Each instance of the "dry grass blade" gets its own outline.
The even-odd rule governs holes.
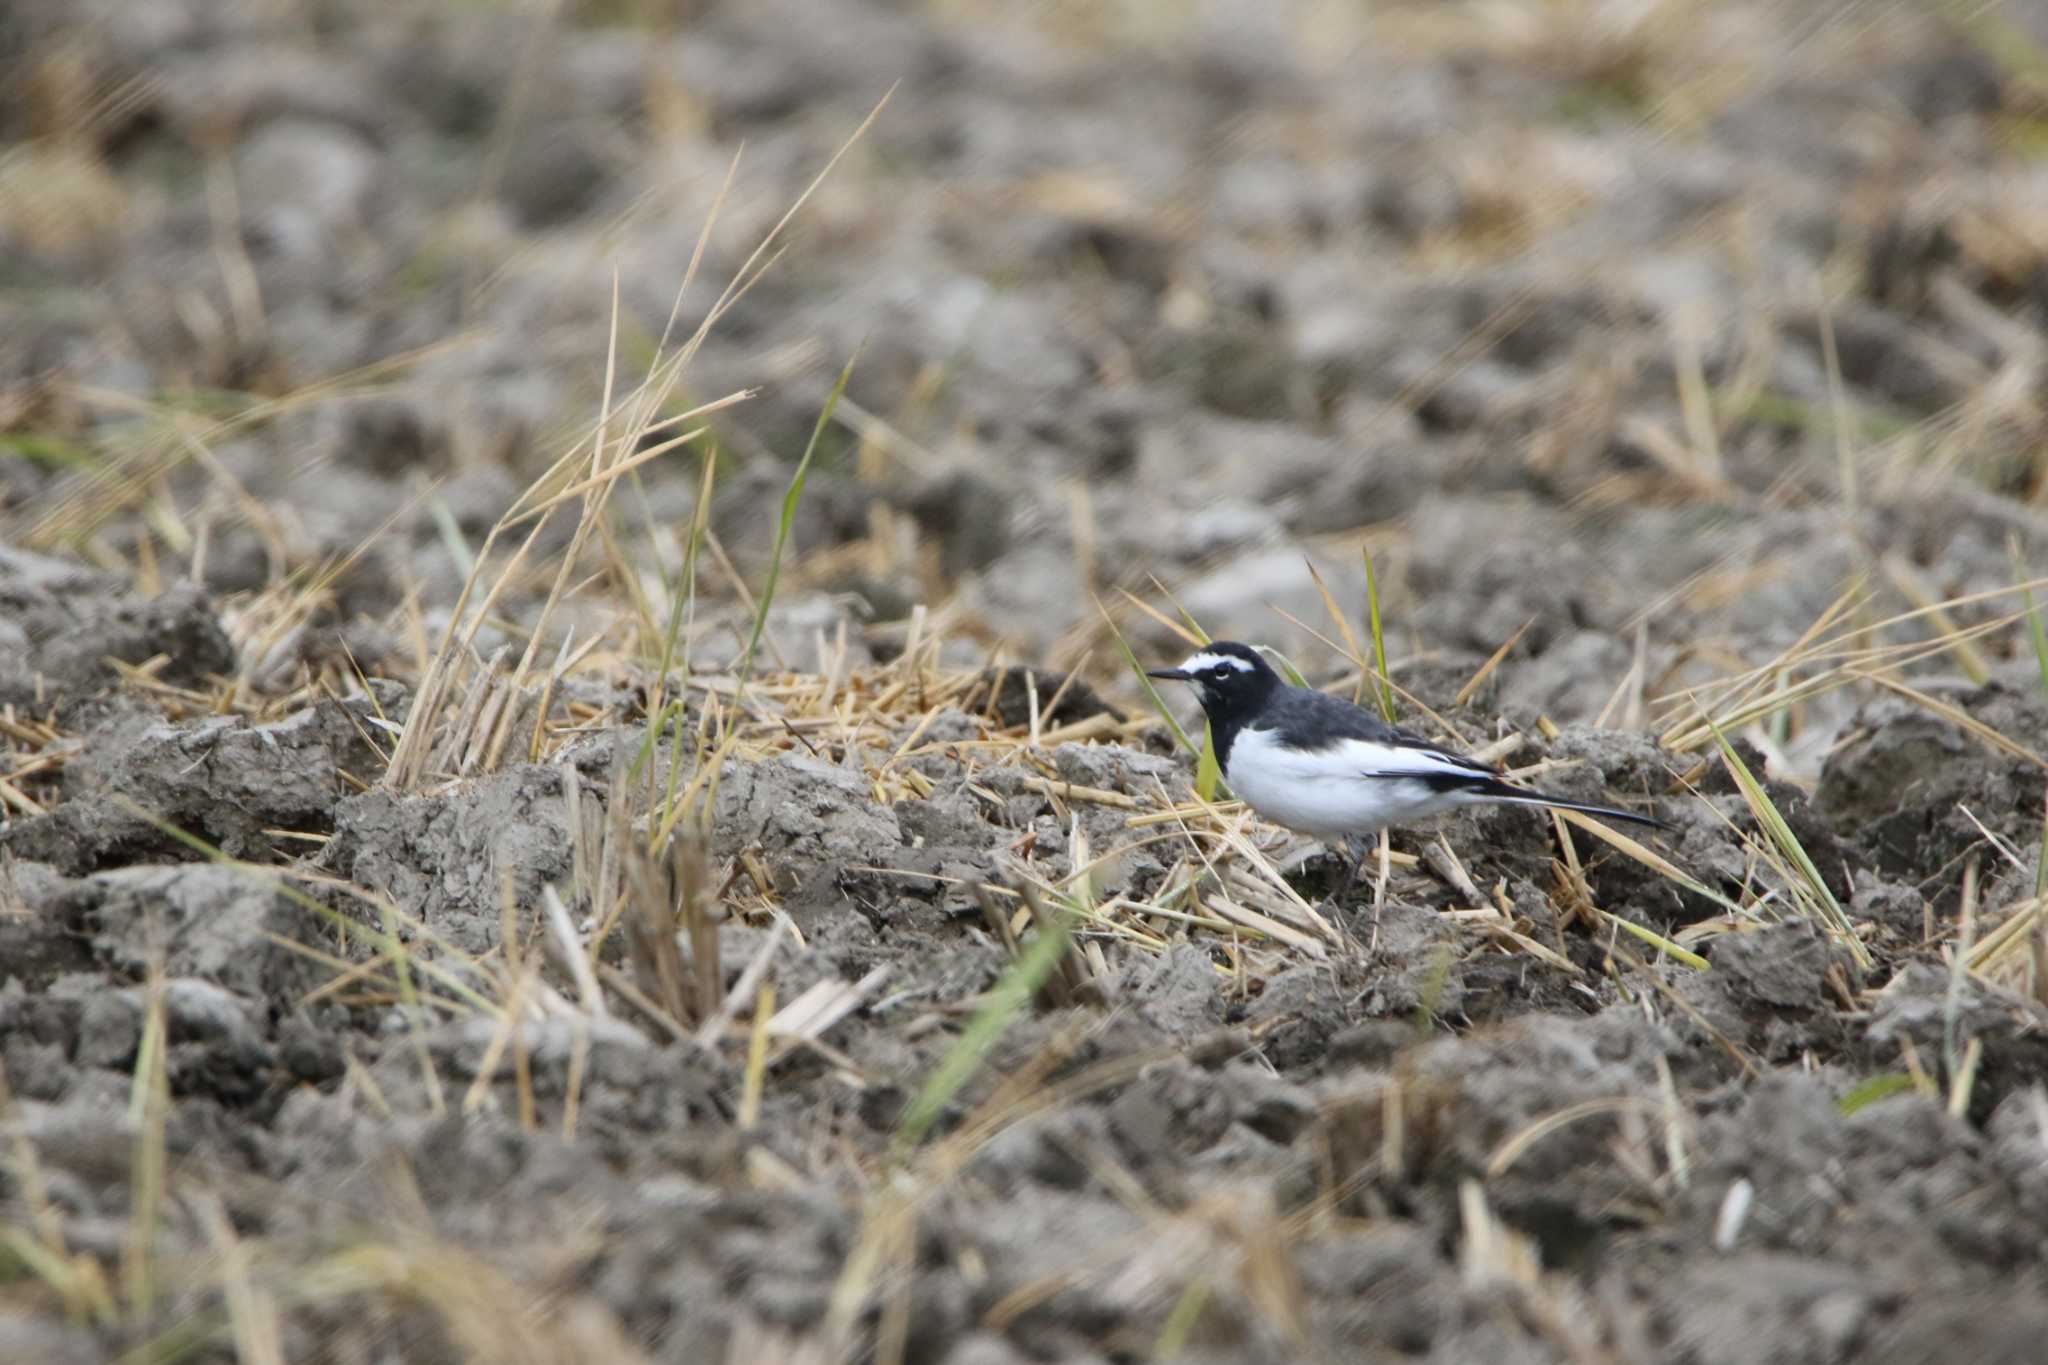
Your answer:
[[[1193,754],[1197,751],[1159,693],[1108,611],[1098,599],[1095,604],[1126,662],[1153,707],[1183,750]]]
[[[636,982],[642,995],[659,1005],[678,1030],[686,1031],[699,1018],[693,1008],[692,978],[677,943],[673,899],[660,863],[642,855],[627,862],[629,905],[626,923]]]
[[[774,931],[765,936],[759,948],[742,971],[720,1007],[700,1025],[696,1037],[700,1046],[710,1047],[722,1036],[737,1017],[738,1011],[748,1001],[756,999],[756,994],[767,981],[775,958],[785,940],[795,936],[795,928],[779,909],[775,914]]]
[[[1171,590],[1155,574],[1148,577],[1153,586],[1167,601],[1174,609],[1186,627],[1202,644],[1206,645],[1212,641],[1212,637],[1186,607],[1182,604]]]
[[[1080,954],[1067,928],[1080,914],[1069,912],[1068,917],[1057,916],[1047,908],[1036,887],[1030,881],[1021,881],[1017,887],[1041,938],[1057,935],[1065,940],[1064,951],[1057,956],[1052,969],[1040,983],[1038,993],[1040,1003],[1051,1008],[1065,1008],[1074,1004],[1079,991],[1089,977],[1088,963]]]
[[[1719,438],[1719,426],[1713,411],[1711,389],[1706,378],[1701,333],[1703,325],[1695,309],[1680,309],[1672,319],[1673,361],[1682,419],[1686,430],[1689,482],[1712,495],[1728,488]]]
[[[1518,1160],[1544,1138],[1588,1118],[1619,1114],[1632,1109],[1648,1111],[1653,1107],[1651,1102],[1641,1097],[1624,1095],[1588,1099],[1553,1112],[1526,1125],[1502,1140],[1488,1158],[1483,1168],[1486,1180],[1495,1180],[1506,1174]]]
[[[1515,630],[1492,654],[1454,696],[1452,706],[1463,706],[1486,682],[1534,623],[1537,618],[1531,617]]]
[[[1928,620],[1942,639],[1948,641],[1957,666],[1974,685],[1982,686],[1991,676],[1990,665],[1940,599],[1919,574],[1903,557],[1894,554],[1885,556],[1879,561],[1885,575],[1899,592],[1915,607],[1925,611]]]
[[[1723,679],[1706,687],[1656,699],[1660,702],[1682,701],[1684,709],[1677,720],[1666,722],[1659,743],[1672,752],[1688,752],[1711,741],[1713,725],[1730,730],[1851,682],[1874,681],[1897,690],[1904,685],[1895,675],[1907,667],[1941,655],[1972,648],[1974,642],[2006,631],[2029,618],[2025,607],[1967,626],[1951,626],[1931,638],[1881,645],[1866,643],[1880,634],[1921,621],[1950,621],[1959,610],[2015,595],[2026,599],[2048,580],[2032,579],[2002,587],[1948,599],[1872,622],[1839,623],[1866,597],[1860,584],[1851,584],[1796,641],[1766,664]],[[2018,755],[2039,763],[2039,758],[2022,750]]]
[[[1348,661],[1352,666],[1360,671],[1359,687],[1369,678],[1371,670],[1365,658],[1347,652],[1345,646],[1319,631],[1288,611],[1269,603],[1267,607],[1284,620],[1302,630],[1319,644]],[[1276,668],[1291,685],[1307,688],[1314,686],[1301,671],[1283,652],[1274,647],[1261,645],[1255,648],[1272,660]]]
[[[775,1008],[775,990],[772,981],[762,981],[756,998],[741,1097],[735,1123],[742,1133],[751,1131],[758,1123],[765,1086],[769,1042]]]
[[[1361,670],[1359,682],[1353,696],[1354,703],[1361,702],[1366,679],[1364,654],[1348,620],[1337,604],[1324,578],[1313,562],[1305,558],[1304,562],[1326,610],[1343,639],[1345,656]]]
[[[167,1054],[170,1044],[165,1002],[166,981],[160,956],[151,966],[145,997],[141,1034],[131,1081],[128,1120],[134,1132],[131,1147],[130,1187],[131,1221],[122,1245],[121,1280],[123,1296],[130,1311],[146,1318],[153,1310],[158,1292],[158,1234],[168,1190],[168,1151],[166,1131],[171,1107]]]
[[[893,969],[886,965],[872,969],[856,982],[827,978],[816,983],[776,1013],[768,1024],[769,1032],[776,1037],[794,1043],[816,1043],[836,1024],[864,1005],[870,997],[890,976]]]
[[[1202,898],[1201,904],[1216,918],[1260,937],[1284,944],[1314,959],[1326,958],[1328,950],[1324,943],[1312,934],[1295,928],[1271,916],[1253,909],[1228,895],[1212,894]],[[1233,885],[1230,889],[1242,889]]]
[[[51,548],[82,542],[116,518],[154,498],[163,481],[188,459],[209,458],[212,446],[253,427],[341,395],[373,393],[378,383],[431,358],[446,355],[481,340],[481,333],[456,336],[393,355],[268,400],[235,396],[240,405],[227,417],[207,418],[203,427],[192,429],[193,412],[156,399],[90,385],[65,384],[58,391],[80,404],[143,418],[148,434],[140,444],[58,482],[48,508],[23,532],[22,541],[33,548]],[[175,526],[158,517],[156,523],[174,546],[184,538]],[[239,509],[251,508],[246,491],[224,482]],[[216,459],[208,465],[209,475],[222,480],[225,470]],[[259,532],[271,523],[266,510],[257,504]]]
[[[284,1334],[275,1294],[255,1281],[253,1249],[235,1231],[219,1199],[210,1195],[197,1201],[197,1212],[220,1263],[220,1277],[239,1365],[285,1365]]]
[[[479,624],[514,580],[547,523],[546,516],[539,519],[486,593],[470,627],[462,624],[490,552],[501,530],[497,527],[487,536],[476,567],[459,592],[438,650],[422,672],[404,728],[393,750],[381,785],[392,790],[411,790],[425,778],[431,748],[442,721],[441,710],[456,681],[456,659],[469,650]],[[453,727],[459,743],[468,728],[458,720]]]
[[[698,340],[710,327],[772,264],[771,251],[789,226],[853,146],[859,142],[878,119],[898,87],[893,84],[785,212],[770,229],[734,274],[731,282],[700,326]]]
[[[996,904],[992,890],[987,884],[977,884],[974,888],[975,899],[983,917],[984,922],[1012,961],[1019,956],[1020,945],[1011,926],[1010,917]]]
[[[1851,669],[1851,676],[1867,681],[1891,691],[1955,725],[1994,749],[2041,768],[2048,768],[2048,761],[1952,704],[1945,702],[1890,676]]]
[[[1724,762],[1753,814],[1794,874],[1788,878],[1793,891],[1813,909],[1834,938],[1847,949],[1860,967],[1868,971],[1872,964],[1870,953],[1790,826],[1718,726],[1714,731]]]
[[[1210,855],[1183,813],[1174,812],[1175,820],[1192,844],[1219,887],[1255,890],[1265,898],[1267,915],[1227,900],[1231,913],[1227,917],[1211,906],[1211,913],[1247,924],[1282,918],[1298,932],[1324,945],[1342,946],[1345,938],[1295,891],[1272,862],[1247,837],[1242,827],[1249,821],[1249,812],[1241,810],[1227,819],[1222,809],[1198,799],[1198,811],[1206,826],[1204,834],[1238,857],[1238,867],[1220,863]]]
[[[556,491],[543,493],[544,483],[532,484],[519,501],[522,509],[508,515],[505,526],[510,529],[599,491],[620,477],[673,452],[705,435],[709,428],[697,427],[642,449],[595,474],[588,475]],[[715,414],[750,400],[758,395],[758,389],[741,389],[693,407],[685,412],[649,425],[649,431]]]
[[[1977,904],[1977,861],[1973,855],[1965,864],[1956,917],[1956,944],[1948,957],[1949,973],[1942,1014],[1943,1059],[1946,1070],[1952,1081],[1961,1074],[1960,1034],[1963,1026],[1962,1009],[1967,966],[1976,936]]]
[[[1490,1209],[1480,1182],[1468,1178],[1460,1183],[1459,1202],[1463,1235],[1458,1256],[1461,1272],[1467,1284],[1474,1289],[1495,1289],[1502,1285],[1528,1285],[1534,1283],[1540,1273],[1540,1261],[1532,1245],[1525,1238],[1499,1221]]]
[[[694,828],[672,840],[670,848],[671,876],[680,907],[680,916],[691,953],[691,978],[690,1001],[693,1019],[700,1021],[715,1016],[724,1005],[724,987],[721,966],[720,927],[725,915],[716,900],[715,887],[709,868],[709,841],[707,832]]]
[[[1167,1315],[1153,1344],[1151,1358],[1169,1362],[1183,1352],[1213,1292],[1212,1282],[1204,1277],[1196,1277],[1189,1282]]]
[[[1858,583],[1850,585],[1829,604],[1794,642],[1779,653],[1770,663],[1682,698],[1689,709],[1682,719],[1668,726],[1658,740],[1660,747],[1680,753],[1710,738],[1710,705],[1723,707],[1720,724],[1732,724],[1728,712],[1780,677],[1796,662],[1806,658],[1815,640],[1863,598],[1863,587]]]
[[[460,1358],[540,1365],[544,1362],[600,1360],[621,1365],[645,1365],[647,1358],[614,1316],[594,1301],[556,1287],[543,1294],[543,1285],[522,1283],[482,1256],[456,1243],[403,1234],[379,1234],[312,1263],[301,1274],[307,1302],[345,1303],[368,1296],[430,1312]]]
[[[1210,639],[1191,618],[1184,624],[1166,615],[1125,589],[1118,588],[1118,592],[1131,606],[1183,640],[1192,648],[1199,648],[1210,643]],[[1104,610],[1104,615],[1107,620],[1109,615]]]
[[[1713,901],[1732,911],[1740,912],[1741,906],[1719,892],[1683,872],[1654,850],[1597,819],[1577,811],[1555,810],[1554,815],[1600,839],[1630,858],[1684,889]]]
[[[1968,1041],[1962,1058],[1955,1071],[1947,1104],[1947,1111],[1951,1119],[1961,1122],[1967,1114],[1984,1050],[1984,1042],[1982,1036],[1972,1036]]]

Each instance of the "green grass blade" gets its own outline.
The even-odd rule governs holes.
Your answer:
[[[1395,719],[1395,698],[1390,682],[1374,562],[1369,547],[1362,550],[1367,582],[1370,632],[1373,645],[1376,674],[1374,691],[1384,719],[1391,724]]]
[[[2044,696],[2048,696],[2048,632],[2038,611],[2030,588],[2025,588],[2022,593],[2039,673],[2043,688]]]
[[[92,470],[101,462],[90,449],[58,437],[24,433],[0,436],[0,455],[18,456],[54,469]]]
[[[455,514],[445,499],[437,494],[428,499],[426,506],[438,534],[453,564],[458,578],[466,581],[475,571],[475,555],[468,545]]]
[[[1204,802],[1215,801],[1217,792],[1222,785],[1221,772],[1215,756],[1213,730],[1205,716],[1204,723],[1205,740],[1197,760],[1194,787],[1197,794]]]
[[[900,1153],[916,1146],[982,1064],[985,1057],[1053,969],[1067,947],[1074,914],[1064,907],[1053,919],[1049,928],[1037,934],[1004,972],[989,995],[907,1109],[896,1133],[896,1147]]]
[[[2048,895],[2048,805],[2044,805],[2044,815],[2041,847],[2037,860],[2035,895],[2038,900]]]
[[[2048,630],[2044,625],[2027,580],[2026,567],[2018,537],[2009,538],[2008,546],[2016,576],[2020,581],[2024,607],[2044,697],[2048,697]],[[2042,845],[2037,862],[2035,896],[2039,898],[2048,895],[2048,809],[2044,809]]]
[[[1150,1358],[1157,1361],[1170,1361],[1182,1354],[1213,1293],[1212,1283],[1207,1276],[1199,1275],[1189,1281],[1170,1309],[1155,1341]]]
[[[1450,982],[1450,976],[1457,954],[1448,944],[1440,944],[1431,955],[1422,985],[1417,993],[1417,1003],[1412,1019],[1412,1029],[1417,1040],[1425,1038],[1434,1032],[1440,1017],[1440,1007]]]
[[[1673,960],[1695,970],[1704,971],[1710,970],[1711,964],[1702,956],[1686,949],[1661,935],[1614,912],[1599,909],[1598,913],[1613,925]]]
[[[1838,1111],[1845,1116],[1852,1115],[1861,1109],[1893,1095],[1913,1090],[1916,1086],[1913,1077],[1905,1073],[1883,1073],[1868,1078],[1847,1092],[1837,1103]]]
[[[735,704],[744,692],[777,588],[783,559],[796,511],[800,503],[810,467],[823,436],[844,393],[860,354],[857,347],[839,375],[822,409],[783,498],[767,576],[760,596],[751,630],[737,672]]]
[[[686,626],[694,622],[699,556],[708,531],[709,511],[717,460],[716,446],[707,446],[703,452],[699,491],[684,549],[680,592],[671,588],[670,612],[664,634],[662,651],[649,708],[650,714],[662,710],[668,675],[677,660],[679,640],[683,639]],[[682,655],[685,674],[689,670],[686,650]]]

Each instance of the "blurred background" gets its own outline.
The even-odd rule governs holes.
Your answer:
[[[647,463],[613,507],[611,548],[659,619],[713,448],[718,599],[766,568],[782,493],[841,365],[860,352],[801,499],[770,639],[793,667],[844,622],[857,655],[887,656],[919,603],[962,653],[1118,670],[1096,597],[1146,650],[1180,645],[1127,597],[1293,653],[1319,678],[1342,666],[1309,561],[1356,621],[1373,553],[1397,681],[1438,700],[1512,638],[1494,682],[1500,702],[1565,719],[1645,722],[1659,695],[1771,660],[1862,574],[1878,615],[2014,582],[2043,522],[2044,6],[1695,3],[1691,0],[1047,0],[583,0],[9,0],[0,25],[0,525],[13,542],[164,582],[192,573],[231,602],[326,565],[319,610],[368,667],[416,655],[496,517],[597,423],[610,359],[621,395],[695,327],[765,235],[844,148],[776,245],[780,257],[710,332],[663,403],[673,413],[747,389],[696,444]],[[1841,718],[1819,701],[1772,734],[1790,771],[1810,770]],[[2015,634],[1979,649],[1975,671],[2034,668]],[[712,611],[692,623],[707,651],[735,652],[735,632]]]

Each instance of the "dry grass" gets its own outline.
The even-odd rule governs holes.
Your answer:
[[[1016,959],[995,990],[960,1005],[976,1012],[904,1124],[864,1206],[862,1239],[844,1268],[831,1321],[815,1336],[782,1343],[792,1359],[843,1360],[865,1337],[856,1324],[878,1305],[881,1359],[900,1336],[918,1212],[943,1195],[975,1152],[1018,1120],[1126,1081],[1146,1059],[1123,1058],[1056,1086],[1042,1080],[1079,1041],[1069,1033],[933,1138],[1001,1033],[1029,1008],[1113,1005],[1113,985],[1128,959],[1187,939],[1208,944],[1221,972],[1252,987],[1291,965],[1360,950],[1289,884],[1261,830],[1242,807],[1160,789],[1094,790],[1063,782],[1044,754],[1059,741],[1139,739],[1155,722],[999,725],[986,717],[976,738],[927,745],[919,736],[943,709],[985,715],[986,672],[940,665],[940,638],[914,634],[904,654],[878,669],[765,670],[744,688],[740,676],[703,673],[676,679],[667,764],[645,763],[639,782],[620,772],[604,814],[569,822],[592,836],[578,844],[576,906],[596,912],[597,930],[581,935],[563,904],[507,905],[503,951],[493,959],[464,955],[393,905],[367,898],[379,928],[345,916],[336,921],[361,947],[322,991],[361,1004],[397,1004],[411,1013],[420,1074],[451,1112],[497,1103],[489,1077],[510,1075],[516,1122],[577,1133],[575,1086],[556,1115],[535,1100],[527,1060],[530,1030],[549,1018],[569,1020],[591,1040],[622,1024],[651,1040],[714,1047],[741,1059],[743,1120],[751,1124],[776,1082],[776,1059],[798,1048],[834,1058],[826,1031],[873,999],[879,979],[821,984],[785,1003],[777,997],[774,937],[730,991],[700,967],[717,959],[718,925],[738,918],[781,922],[766,880],[745,863],[709,866],[701,833],[720,765],[815,751],[858,760],[878,803],[931,796],[931,781],[903,760],[943,751],[968,782],[997,769],[1028,775],[1070,833],[1064,849],[1022,849],[1006,863],[1007,884],[975,887],[990,932]],[[292,1309],[404,1291],[428,1305],[454,1340],[508,1359],[563,1360],[598,1346],[629,1351],[601,1310],[587,1303],[547,1333],[506,1309],[522,1295],[519,1283],[448,1243],[376,1240],[311,1258],[214,1234],[219,1254],[197,1280],[160,1287],[149,1211],[163,1198],[161,1069],[149,1047],[137,1068],[136,1226],[126,1260],[104,1289],[96,1263],[22,1234],[9,1247],[70,1310],[109,1321],[149,1322],[152,1303],[217,1287],[223,1311],[202,1326],[263,1359]],[[1101,1174],[1144,1215],[1153,1258],[1122,1272],[1160,1315],[1159,1349],[1177,1348],[1202,1314],[1234,1309],[1290,1340],[1304,1331],[1288,1245],[1315,1233],[1223,1191],[1189,1211],[1164,1213],[1111,1167]],[[1540,1274],[1472,1187],[1467,1200],[1466,1271],[1564,1345],[1579,1346],[1569,1286]],[[1581,970],[1479,890],[1455,851],[1399,860],[1404,869],[1427,866],[1474,905],[1449,911],[1483,952],[1509,952],[1567,976]],[[1995,931],[1963,945],[1958,966],[2006,987],[2041,989],[2039,901],[2019,906]],[[1767,713],[1745,689],[1811,667],[1832,686],[1869,685],[1828,664],[1831,614],[1797,651],[1715,690],[1728,725],[1756,726]],[[429,1020],[475,1013],[492,1020],[489,1049],[466,1093],[437,1080],[421,1030]],[[1574,845],[1563,837],[1559,906],[1584,907],[1694,969],[1706,964],[1685,948],[1592,903]],[[1094,871],[1142,846],[1175,855],[1165,879],[1145,896],[1099,896]],[[1664,854],[1580,818],[1568,819],[1678,886],[1712,894]],[[1791,843],[1754,843],[1759,863],[1796,894],[1820,884]],[[537,754],[550,761],[587,726],[566,706],[540,705]],[[1125,841],[1094,849],[1072,812],[1083,804],[1120,811]],[[251,689],[227,682],[218,696],[161,695],[170,707],[252,709]],[[1951,1103],[1965,1102],[1982,1045],[1961,1039],[1949,1066]],[[1496,1167],[1580,1115],[1562,1109],[1502,1147]],[[1105,1276],[1131,1249],[1106,1247],[1067,1276]],[[997,1317],[1012,1317],[1069,1281],[1063,1277],[1005,1301]],[[1373,673],[1340,618],[1334,624],[1361,680]],[[1954,648],[1957,627],[1894,655]],[[1646,963],[1620,953],[1638,983],[1667,990]],[[486,708],[463,704],[454,731],[475,733]],[[1750,784],[1751,813],[1771,831],[1770,803]],[[779,1188],[792,1173],[769,1164],[749,1178]],[[605,947],[615,925],[629,940],[624,966]],[[1711,734],[1724,723],[1695,700],[1687,704]],[[1055,876],[1044,864],[1056,852],[1068,870]],[[1733,906],[1734,923],[1763,907]]]

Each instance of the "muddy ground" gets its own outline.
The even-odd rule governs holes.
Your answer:
[[[378,4],[374,0],[13,0],[0,18],[0,1360],[551,1361],[2034,1361],[2048,1317],[2048,922],[2041,893],[2048,682],[2017,586],[2043,571],[2048,292],[2048,6],[1996,5],[1122,3],[1015,6],[894,0]],[[1319,685],[1358,687],[1369,554],[1403,723],[1488,751],[1559,792],[1655,810],[1670,826],[1629,846],[1516,809],[1396,833],[1379,883],[1193,792],[1194,767],[1125,664],[1178,658],[1181,622],[1277,646]],[[570,487],[528,550],[498,519]],[[1064,913],[1073,941],[1035,988],[1021,974]],[[778,508],[808,443],[807,479],[778,552]]]

